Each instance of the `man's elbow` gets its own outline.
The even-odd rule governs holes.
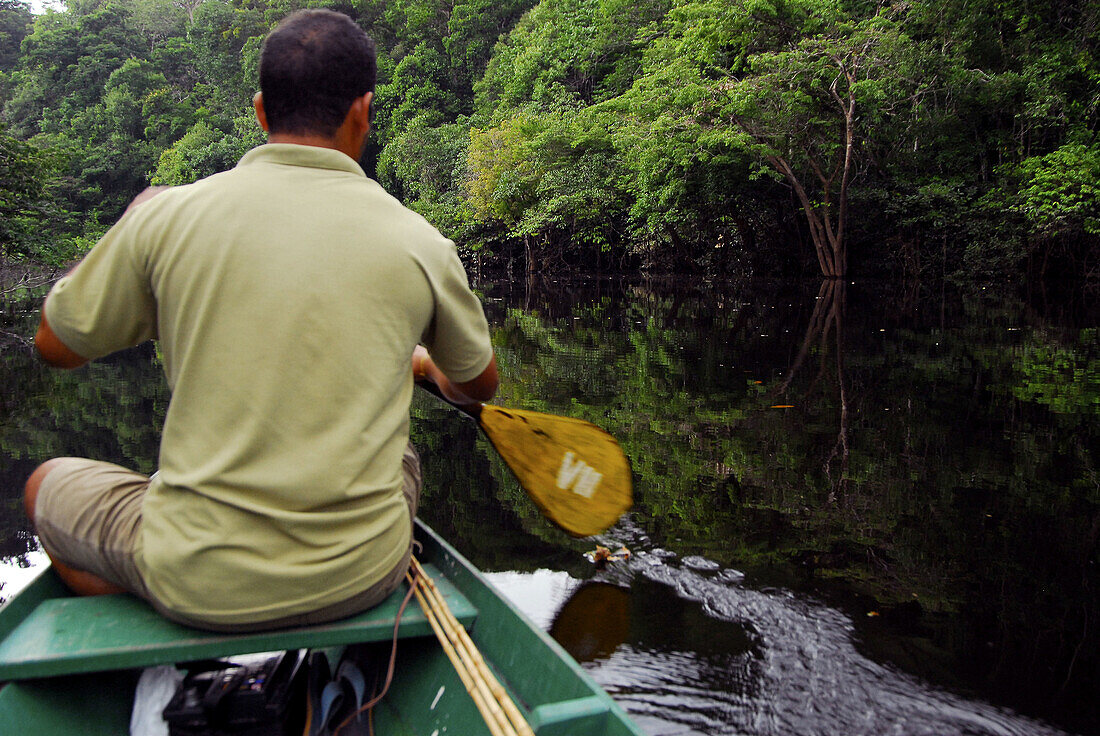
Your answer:
[[[476,400],[482,402],[487,402],[491,400],[495,397],[499,384],[499,379],[495,379],[490,383],[480,384],[474,390],[464,386],[463,392],[467,395]]]
[[[51,366],[64,369],[71,369],[79,367],[87,363],[87,359],[72,350],[61,341],[53,331],[43,315],[38,329],[35,336],[35,347],[42,360]]]
[[[470,398],[480,402],[485,402],[493,399],[499,387],[499,376],[495,356],[494,356],[484,371],[476,379],[456,385],[457,389]]]

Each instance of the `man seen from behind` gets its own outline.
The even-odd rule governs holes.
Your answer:
[[[172,396],[163,427],[158,466],[152,477],[94,460],[62,457],[44,462],[27,481],[25,506],[61,578],[80,594],[132,591],[172,620],[212,630],[247,631],[317,623],[350,615],[379,603],[399,584],[407,567],[420,484],[419,460],[409,440],[409,408],[415,380],[430,380],[458,404],[489,400],[499,384],[483,308],[469,287],[453,243],[382,190],[357,164],[370,126],[376,70],[373,42],[348,16],[315,8],[290,15],[265,40],[255,110],[269,142],[247,153],[236,167],[186,186],[145,190],[81,263],[51,289],[35,341],[45,361],[65,369],[151,339],[158,340]]]

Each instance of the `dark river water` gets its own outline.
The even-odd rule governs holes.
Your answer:
[[[424,518],[481,568],[534,621],[551,632],[650,734],[857,735],[1100,734],[1100,467],[1100,309],[1096,294],[1054,289],[1021,293],[990,287],[849,282],[700,284],[612,279],[480,285],[504,380],[498,404],[594,420],[618,438],[633,465],[636,507],[598,539],[573,540],[545,522],[473,424],[425,394],[414,402],[414,438],[425,462]],[[153,471],[159,426],[169,398],[151,348],[137,349],[68,374],[42,369],[29,353],[37,302],[11,292],[0,301],[0,596],[9,597],[43,559],[18,507],[22,481],[38,462],[54,454],[80,454]],[[590,560],[597,544],[631,554],[599,566]]]

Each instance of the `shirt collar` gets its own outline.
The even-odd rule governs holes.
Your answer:
[[[249,151],[239,160],[238,167],[260,163],[270,163],[341,171],[367,177],[358,163],[340,151],[314,146],[282,143],[261,145]]]

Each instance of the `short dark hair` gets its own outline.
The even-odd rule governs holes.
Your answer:
[[[291,14],[269,33],[264,43],[260,63],[260,84],[269,131],[275,133],[318,134],[331,137],[343,122],[354,99],[374,90],[377,72],[374,41],[346,15],[325,9],[304,9]]]

